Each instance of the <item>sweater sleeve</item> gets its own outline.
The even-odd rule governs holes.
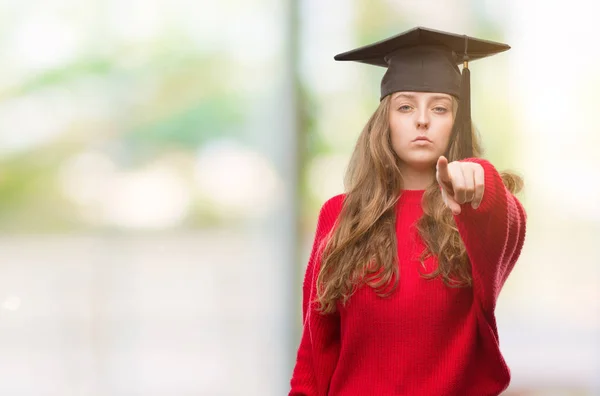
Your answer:
[[[326,238],[331,230],[341,209],[343,196],[339,195],[327,201],[322,207],[320,212],[314,241],[304,278],[303,285],[302,311],[303,329],[296,361],[291,380],[291,389],[288,396],[321,396],[326,394],[339,355],[340,337],[339,313],[324,315],[317,311],[318,305],[316,301],[316,282],[320,267],[322,250],[326,242]]]
[[[469,158],[461,161],[479,163],[484,168],[484,194],[480,205],[477,209],[473,209],[470,203],[461,205],[461,213],[454,216],[461,238],[464,243],[471,262],[474,294],[480,302],[484,312],[488,314],[494,311],[498,296],[503,285],[513,268],[521,252],[525,238],[526,226],[526,213],[521,203],[505,186],[499,173],[491,163],[481,158]]]

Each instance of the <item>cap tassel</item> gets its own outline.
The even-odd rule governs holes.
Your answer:
[[[460,125],[459,136],[458,140],[460,149],[459,152],[462,159],[472,157],[473,153],[472,138],[471,106],[470,89],[470,70],[467,66],[463,68],[461,76],[461,98],[459,106],[459,110],[462,106],[462,111],[459,118],[457,119]]]
[[[446,155],[449,160],[458,160],[473,157],[472,134],[471,109],[470,90],[470,71],[468,67],[469,58],[467,54],[467,37],[465,37],[465,51],[463,61],[464,61],[461,76],[461,81],[459,105],[453,127],[449,146]]]

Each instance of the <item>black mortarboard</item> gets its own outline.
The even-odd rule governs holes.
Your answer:
[[[341,61],[354,61],[388,68],[381,81],[381,93],[380,100],[392,93],[402,91],[427,92],[438,92],[450,94],[458,98],[460,102],[452,134],[451,144],[455,142],[458,135],[461,142],[458,157],[463,158],[472,156],[471,135],[470,86],[470,73],[468,67],[468,61],[484,58],[510,49],[509,45],[425,28],[418,27],[378,42],[336,55],[333,59]],[[462,77],[458,66],[463,63]]]

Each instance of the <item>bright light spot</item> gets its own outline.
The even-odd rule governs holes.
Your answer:
[[[349,158],[342,155],[328,155],[319,157],[313,160],[309,165],[308,175],[309,179],[308,184],[311,190],[312,195],[322,202],[344,191],[343,181]]]
[[[176,226],[188,213],[192,199],[189,185],[178,172],[176,168],[167,163],[156,163],[144,169],[120,173],[110,158],[100,153],[89,152],[80,154],[68,160],[62,168],[59,177],[59,182],[66,197],[79,206],[83,217],[93,224],[99,225],[103,224],[127,228],[165,228]]]
[[[177,172],[164,166],[155,166],[148,169],[119,175],[114,181],[113,190],[107,193],[104,208],[104,220],[111,224],[127,228],[163,228],[175,226],[184,218],[188,211],[191,203],[191,196],[186,183]]]
[[[124,2],[116,1],[111,2],[109,8],[114,7],[108,14],[110,32],[116,34],[120,41],[143,41],[152,39],[159,35],[165,28],[165,24],[168,20],[169,13],[165,13],[165,10],[161,8],[160,2],[155,0],[132,0]]]
[[[21,301],[19,297],[15,296],[8,296],[2,304],[2,308],[3,308],[10,311],[14,311],[18,310],[21,304]]]
[[[76,109],[68,103],[69,95],[67,91],[55,90],[49,90],[32,96],[28,96],[5,101],[0,108],[0,146],[0,152],[16,152],[30,149],[50,141],[65,131],[70,122],[74,119]]]
[[[110,158],[100,153],[86,152],[75,156],[67,160],[60,171],[59,180],[65,195],[74,202],[80,205],[85,205],[100,204],[104,199],[104,194],[111,189],[111,184],[115,176],[116,166]]]
[[[75,57],[81,40],[84,36],[68,25],[68,20],[58,19],[50,15],[41,13],[35,13],[24,19],[25,22],[17,26],[11,38],[4,42],[13,47],[7,51],[14,56],[15,64],[19,65],[20,71],[36,72],[42,70],[57,67],[68,62]]]
[[[278,175],[270,162],[258,153],[242,147],[232,142],[219,142],[206,147],[199,153],[196,169],[196,179],[202,195],[209,199],[214,205],[216,209],[224,214],[231,211],[251,217],[261,216],[268,212],[280,197],[282,187]]]

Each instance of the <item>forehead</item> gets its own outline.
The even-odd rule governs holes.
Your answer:
[[[402,92],[397,92],[392,95],[392,100],[399,99],[407,99],[424,100],[428,101],[433,100],[452,100],[452,96],[446,93],[424,92],[400,91]]]

